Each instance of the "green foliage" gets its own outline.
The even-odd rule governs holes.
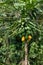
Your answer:
[[[30,36],[31,34],[32,38],[31,40],[28,44],[28,60],[30,60],[30,65],[43,65],[43,23],[42,22],[43,20],[42,21],[38,19],[43,19],[43,5],[42,6],[43,2],[42,0],[0,0],[0,65],[19,65],[19,64],[22,60],[23,58],[24,60],[24,47],[25,43],[21,41],[22,36],[25,36],[27,39],[29,34]]]

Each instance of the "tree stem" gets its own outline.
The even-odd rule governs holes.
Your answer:
[[[25,46],[25,65],[28,65],[28,43],[26,41]]]

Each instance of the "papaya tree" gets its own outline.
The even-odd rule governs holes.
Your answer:
[[[3,63],[5,65],[17,65],[21,64],[21,63],[16,56],[18,56],[20,57],[20,53],[21,55],[20,61],[22,59],[23,60],[22,65],[24,62],[24,65],[29,65],[33,62],[29,60],[33,59],[33,61],[36,57],[38,60],[37,56],[39,57],[41,57],[36,54],[34,52],[35,49],[37,52],[36,53],[38,52],[39,54],[40,56],[40,52],[39,52],[38,51],[39,46],[37,46],[40,41],[41,43],[41,36],[43,40],[43,35],[42,37],[43,31],[42,30],[43,28],[42,23],[40,26],[39,22],[40,24],[39,20],[40,22],[39,18],[40,20],[40,16],[42,16],[42,10],[40,8],[42,7],[43,1],[39,0],[2,0],[4,1],[1,0],[0,3],[0,43],[2,47],[0,48],[1,52],[0,50],[0,57],[1,55],[0,59],[1,59],[0,63],[2,64]],[[22,50],[23,50],[22,52],[21,49],[19,54],[18,51],[17,52],[16,48],[14,44],[12,46],[12,43],[17,43],[18,42],[17,46],[21,47],[19,45],[19,43],[23,43],[22,44]],[[36,65],[37,65],[38,62],[36,64],[34,63],[32,64]],[[12,40],[13,37],[14,40]],[[14,52],[15,53],[12,52],[13,50]],[[42,46],[41,47],[43,50]],[[4,57],[4,62],[3,60]],[[39,65],[40,65],[40,63],[38,64]],[[18,55],[16,54],[18,53]],[[13,61],[12,59],[13,57]],[[35,61],[37,61],[36,59]],[[18,60],[18,64],[17,62]],[[18,41],[19,39],[19,42]],[[40,48],[39,50],[40,51]],[[15,58],[16,57],[16,60]]]

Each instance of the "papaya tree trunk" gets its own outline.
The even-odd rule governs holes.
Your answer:
[[[26,41],[25,44],[25,65],[28,65],[28,45]]]

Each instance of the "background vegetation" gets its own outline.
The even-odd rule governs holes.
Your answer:
[[[0,65],[21,65],[21,63],[24,63],[25,55],[24,47],[25,45],[25,41],[28,40],[28,61],[30,64],[31,65],[43,65],[43,0],[0,0]]]

